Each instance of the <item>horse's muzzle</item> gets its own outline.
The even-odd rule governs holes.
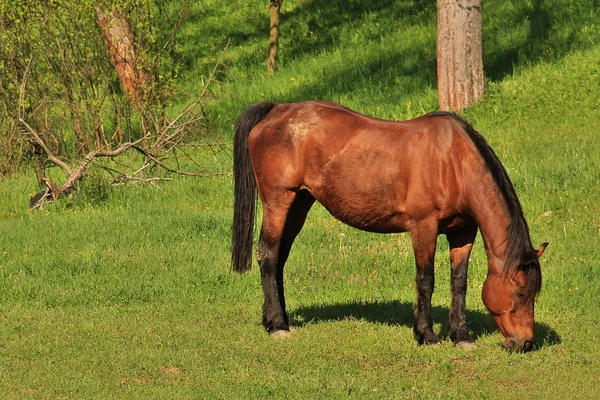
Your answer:
[[[522,353],[531,351],[533,347],[533,344],[532,340],[513,337],[505,339],[503,345],[508,351],[513,352],[517,352]]]

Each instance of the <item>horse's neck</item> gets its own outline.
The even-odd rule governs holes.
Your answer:
[[[497,269],[501,271],[506,258],[508,229],[511,221],[511,218],[505,201],[495,188],[491,187],[486,189],[473,191],[477,195],[471,196],[470,207],[472,213],[478,225],[484,241],[490,269]]]

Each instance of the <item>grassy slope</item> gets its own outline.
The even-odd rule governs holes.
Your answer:
[[[27,196],[36,189],[30,175],[0,181],[0,398],[263,398],[270,395],[280,398],[421,398],[450,397],[597,398],[600,391],[600,334],[596,326],[600,318],[600,208],[598,194],[600,147],[596,139],[600,113],[600,49],[591,33],[598,32],[597,8],[555,4],[556,14],[549,15],[537,2],[518,7],[501,1],[497,7],[486,6],[486,50],[490,80],[485,101],[464,114],[489,140],[505,164],[518,190],[534,241],[552,243],[543,259],[544,287],[537,304],[537,352],[513,356],[499,349],[500,337],[479,298],[487,266],[479,239],[471,263],[468,300],[470,328],[478,338],[478,348],[468,353],[455,348],[447,341],[435,348],[417,348],[411,333],[414,279],[410,242],[407,235],[377,235],[359,232],[337,222],[318,206],[313,210],[289,260],[286,272],[288,307],[300,330],[294,339],[281,342],[266,337],[259,326],[261,295],[257,268],[243,276],[229,274],[227,266],[231,204],[230,178],[180,179],[154,187],[114,188],[105,201],[73,199],[35,213],[25,210]],[[238,40],[230,55],[231,68],[223,89],[234,95],[234,100],[211,108],[215,129],[227,129],[245,104],[265,98],[287,101],[313,97],[333,99],[372,115],[402,119],[434,108],[433,51],[421,47],[434,45],[432,10],[408,2],[376,1],[374,9],[352,1],[329,25],[316,17],[335,9],[318,10],[317,2],[287,2],[285,16],[297,32],[307,31],[304,41],[281,40],[291,51],[282,53],[281,73],[270,79],[263,75],[256,5],[241,5],[227,16],[236,23],[223,24],[224,16],[207,1],[204,10],[195,10],[216,39],[223,31]],[[439,246],[434,314],[436,330],[445,335],[449,298],[447,248],[442,237]],[[222,166],[230,162],[227,154],[206,157]],[[501,17],[518,29],[502,35]],[[335,25],[341,34],[328,33]],[[195,70],[210,62],[200,60]],[[414,65],[427,65],[425,72]]]

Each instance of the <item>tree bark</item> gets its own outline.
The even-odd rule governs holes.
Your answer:
[[[482,54],[482,17],[481,0],[437,0],[437,69],[439,104],[440,110],[453,111],[459,111],[478,102],[484,92],[484,80]]]
[[[98,23],[101,28],[112,59],[124,91],[131,100],[140,100],[142,97],[144,83],[148,83],[148,78],[144,72],[138,68],[136,52],[133,32],[126,15],[124,11],[114,11],[108,12],[100,7],[96,7],[97,19]]]
[[[267,72],[272,73],[276,70],[277,66],[276,67],[278,49],[280,10],[283,0],[270,0],[270,26],[269,49],[269,53],[267,61]]]

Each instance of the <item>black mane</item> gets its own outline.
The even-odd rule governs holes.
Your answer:
[[[426,116],[442,116],[451,117],[461,125],[465,132],[475,145],[479,152],[505,200],[510,216],[510,221],[507,232],[507,253],[503,268],[504,274],[511,275],[520,269],[526,274],[528,282],[525,295],[525,302],[534,299],[541,289],[541,272],[538,258],[529,259],[528,255],[535,251],[531,242],[528,226],[523,214],[522,208],[513,185],[504,167],[495,153],[483,136],[479,133],[465,120],[456,114],[447,112],[433,112]]]

